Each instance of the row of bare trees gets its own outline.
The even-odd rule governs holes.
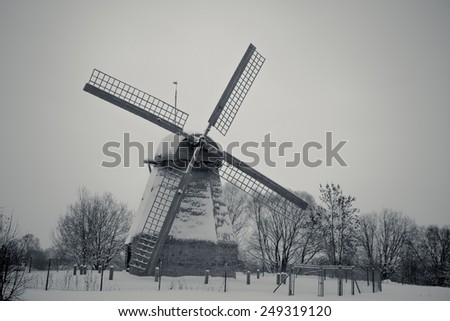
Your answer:
[[[409,218],[397,211],[383,208],[379,213],[360,214],[358,209],[354,206],[355,198],[344,194],[340,185],[328,184],[319,187],[319,205],[311,195],[304,192],[296,194],[307,201],[311,206],[306,210],[295,215],[275,212],[230,185],[225,186],[224,196],[233,224],[235,235],[240,247],[241,259],[248,265],[261,266],[267,271],[286,271],[290,265],[314,263],[315,264],[354,265],[363,268],[371,267],[381,269],[383,279],[391,279],[401,282],[446,286],[450,286],[450,231],[448,226],[444,227],[431,226],[419,227]]]
[[[384,209],[380,212],[363,215],[361,218],[359,239],[361,246],[361,258],[367,265],[378,267],[382,272],[382,278],[386,279],[391,278],[397,281],[415,284],[450,286],[450,226],[439,227],[432,225],[425,227],[419,227],[409,218],[396,211]]]
[[[317,234],[318,222],[315,218],[312,211],[309,210],[302,212],[298,215],[288,211],[281,213],[274,211],[264,206],[259,202],[251,198],[247,204],[249,218],[248,222],[252,225],[250,229],[252,232],[247,240],[247,252],[254,258],[260,258],[265,269],[273,271],[278,270],[286,271],[288,265],[295,261],[301,263],[306,263],[312,259],[319,251]],[[308,194],[304,193],[303,197],[307,199],[312,197]]]
[[[0,214],[0,300],[11,300],[19,298],[25,289],[28,281],[28,271],[33,265],[33,269],[44,269],[48,267],[48,259],[52,258],[57,267],[76,264],[90,266],[96,269],[100,266],[108,265],[123,253],[125,240],[130,226],[131,214],[124,203],[116,201],[110,193],[99,195],[92,194],[85,188],[81,188],[78,193],[78,198],[73,204],[69,205],[65,214],[59,220],[53,236],[54,247],[44,250],[40,247],[39,240],[32,234],[19,235],[17,223],[13,222],[13,216],[4,217]],[[122,259],[119,264],[124,264]]]
[[[261,267],[267,271],[286,271],[290,265],[312,263],[374,267],[382,270],[382,278],[416,284],[450,286],[450,226],[419,227],[409,218],[394,210],[384,209],[379,212],[359,215],[359,211],[353,204],[356,198],[344,194],[340,185],[328,184],[319,188],[320,205],[310,194],[303,192],[295,193],[311,205],[308,209],[294,214],[287,211],[280,213],[263,205],[231,185],[226,185],[224,189],[224,200],[228,207],[236,240],[239,244],[241,259],[245,264]],[[111,194],[93,195],[83,188],[79,191],[77,200],[67,208],[66,214],[59,219],[53,238],[55,248],[43,252],[39,245],[39,240],[30,234],[19,237],[11,216],[7,218],[0,234],[0,300],[10,300],[18,297],[24,289],[27,281],[25,266],[34,257],[34,266],[44,266],[48,257],[57,257],[73,264],[97,266],[108,264],[121,254],[130,224],[131,215],[125,204],[116,201]],[[275,198],[273,202],[281,202]]]
[[[416,228],[414,222],[400,213],[392,210],[384,209],[379,213],[371,213],[362,216],[360,220],[360,230],[358,236],[361,247],[362,256],[362,261],[369,266],[375,266],[381,269],[383,279],[390,278],[399,268],[402,262],[402,255],[405,247],[417,233],[414,233]]]
[[[256,264],[261,264],[265,270],[274,271],[286,271],[289,265],[296,264],[307,264],[314,260],[326,260],[331,264],[345,264],[355,255],[357,241],[355,231],[358,221],[356,215],[357,211],[352,204],[355,198],[348,196],[344,196],[339,185],[332,185],[320,186],[322,206],[318,206],[312,194],[304,192],[295,192],[298,196],[306,200],[310,205],[307,210],[295,213],[286,210],[282,212],[272,210],[251,197],[247,197],[235,187],[228,185],[224,188],[225,200],[232,218],[236,238],[240,245],[241,252],[245,253],[244,260]],[[280,204],[281,200],[275,198],[273,202]]]

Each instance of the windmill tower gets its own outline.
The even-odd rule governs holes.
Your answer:
[[[156,124],[172,133],[166,140],[172,146],[164,150],[164,143],[153,160],[147,162],[153,169],[138,211],[139,221],[135,221],[128,240],[131,244],[130,273],[141,275],[152,274],[160,260],[173,260],[185,274],[195,274],[195,262],[202,261],[204,257],[209,257],[208,264],[223,265],[226,261],[237,257],[236,247],[233,243],[230,223],[221,196],[220,178],[238,187],[273,210],[287,216],[297,215],[308,206],[306,202],[251,167],[220,148],[208,135],[212,127],[219,131],[222,135],[226,135],[241,105],[265,60],[256,50],[254,46],[250,44],[208,121],[207,129],[200,133],[188,133],[183,130],[188,114],[144,92],[98,70],[94,70],[83,90]],[[172,274],[177,275],[181,270],[174,270]],[[189,238],[192,243],[181,242]],[[201,245],[192,246],[196,242]]]
[[[164,274],[173,276],[186,275],[202,275],[207,268],[212,276],[221,274],[225,261],[229,264],[228,275],[233,276],[238,254],[237,245],[234,241],[232,226],[225,204],[222,199],[222,188],[219,175],[205,166],[208,157],[214,156],[204,154],[205,161],[191,171],[191,176],[181,203],[161,252],[160,259],[164,264]],[[173,169],[167,167],[167,163],[176,163],[183,169],[182,162],[189,163],[190,156],[192,149],[184,137],[175,134],[171,134],[163,139],[156,151],[151,170],[149,179],[136,215],[140,219],[134,221],[126,243],[132,245],[132,252],[136,253],[140,246],[143,228],[152,229],[158,222],[157,206],[152,212],[152,205],[159,201],[157,197],[160,188],[164,188],[163,183],[166,174]],[[131,268],[132,273],[140,274],[139,270]],[[209,140],[216,147],[215,143]],[[162,196],[158,196],[162,200]]]

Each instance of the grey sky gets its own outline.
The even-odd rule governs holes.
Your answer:
[[[227,136],[223,137],[212,129],[211,136],[223,145],[233,141],[261,141],[269,131],[276,142],[293,141],[295,153],[308,141],[325,142],[325,131],[332,131],[336,141],[349,140],[340,153],[350,167],[286,168],[271,168],[261,164],[259,170],[288,188],[307,191],[318,197],[318,184],[330,182],[340,183],[346,193],[356,196],[356,204],[362,212],[377,211],[384,207],[401,210],[420,224],[449,224],[450,154],[448,149],[450,86],[450,1],[108,1],[8,1],[0,0],[0,139],[1,155],[0,178],[0,203],[8,213],[13,209],[23,232],[35,233],[45,248],[50,245],[50,234],[58,218],[75,198],[77,189],[83,185],[95,192],[109,191],[136,211],[148,177],[148,170],[142,167],[102,169],[102,145],[109,140],[122,141],[123,133],[129,132],[132,140],[143,142],[158,141],[168,133],[164,130],[82,91],[93,68],[97,68],[173,104],[174,80],[179,82],[178,107],[190,114],[187,129],[203,130],[210,114],[249,43],[253,43],[267,60]],[[323,157],[323,153],[317,152],[310,155]]]

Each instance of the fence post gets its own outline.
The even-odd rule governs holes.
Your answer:
[[[338,295],[341,296],[343,295],[343,288],[342,271],[342,267],[343,266],[339,265],[338,270]]]
[[[382,289],[382,283],[381,274],[381,270],[377,269],[376,273],[377,272],[376,276],[377,274],[377,285],[378,291],[380,291],[381,293]]]
[[[381,273],[380,271],[379,285],[379,291],[382,292],[382,282]]]
[[[324,295],[324,285],[325,269],[321,269],[319,273],[318,280],[318,295],[319,297],[323,297]]]
[[[276,285],[280,285],[281,281],[281,274],[280,273],[276,273]]]
[[[48,288],[49,279],[51,264],[51,258],[49,258],[48,267],[46,281],[45,289],[47,292]]]
[[[288,295],[290,296],[294,295],[295,289],[295,277],[292,276],[292,273],[289,273],[289,282],[288,280],[289,284]]]
[[[205,273],[205,277],[204,284],[208,284],[209,282],[209,270],[206,270]]]
[[[376,269],[372,268],[372,289],[374,294],[376,292],[375,285],[375,270]]]
[[[104,270],[103,266],[99,266],[100,270],[99,271],[101,274],[100,287],[100,291],[102,291],[103,285],[103,278]]]
[[[369,277],[369,267],[367,267],[366,272],[367,286],[371,285],[370,284]]]
[[[159,280],[160,271],[159,267],[156,267],[155,269],[154,282],[158,282]]]
[[[32,260],[33,258],[34,257],[30,256],[29,266],[29,270],[28,273],[31,273],[32,264]]]
[[[159,269],[158,284],[158,290],[159,292],[161,287],[162,271],[162,262],[160,259],[159,264]]]
[[[246,276],[247,274],[246,283],[248,285],[250,285],[250,279],[251,275],[250,271],[247,271]]]
[[[260,271],[258,268],[256,272],[257,274],[257,279],[261,278],[260,277]]]
[[[224,266],[224,292],[228,291],[227,290],[227,270],[226,266],[227,268],[227,263],[225,263]]]
[[[101,273],[103,269],[102,265],[99,265],[98,268],[98,273],[100,274]]]
[[[114,272],[114,267],[112,264],[110,267],[109,276],[109,280],[113,280]]]
[[[355,293],[355,279],[354,268],[352,268],[351,271],[351,295],[354,295]]]

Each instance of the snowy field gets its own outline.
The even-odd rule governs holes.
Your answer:
[[[235,279],[227,278],[227,291],[224,293],[224,277],[209,277],[209,284],[204,285],[204,277],[187,276],[183,277],[162,277],[159,291],[158,284],[153,277],[138,277],[125,272],[114,272],[114,280],[108,280],[108,271],[104,272],[103,291],[99,292],[100,284],[100,274],[96,272],[88,272],[86,276],[75,275],[70,271],[51,271],[49,279],[49,290],[45,291],[46,272],[33,272],[29,274],[30,280],[30,286],[22,296],[20,300],[31,301],[140,301],[184,301],[188,300],[213,301],[323,301],[390,301],[394,300],[407,301],[445,301],[450,300],[450,288],[423,286],[404,285],[392,282],[383,282],[383,292],[372,293],[372,285],[367,286],[367,281],[357,281],[362,294],[355,288],[355,295],[351,295],[351,281],[344,282],[344,296],[337,296],[337,280],[333,278],[327,278],[325,282],[325,297],[317,297],[318,283],[317,276],[298,276],[295,281],[295,293],[292,297],[288,295],[288,285],[283,285],[273,294],[276,287],[274,274],[266,274],[258,280],[255,275],[251,274],[251,285],[246,285],[246,274],[238,273]]]

